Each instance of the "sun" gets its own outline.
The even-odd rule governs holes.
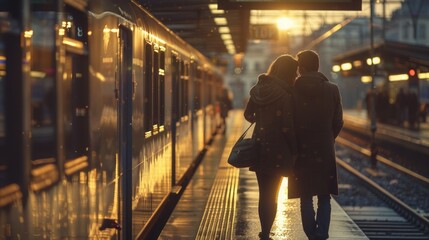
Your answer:
[[[277,20],[277,26],[279,30],[287,30],[291,29],[294,25],[294,23],[292,19],[286,17],[282,17]]]

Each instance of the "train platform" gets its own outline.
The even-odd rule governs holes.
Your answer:
[[[175,208],[158,238],[163,240],[176,239],[226,239],[249,240],[256,239],[260,229],[257,206],[258,202],[258,188],[255,174],[247,169],[238,169],[228,165],[227,158],[232,146],[248,124],[244,121],[242,110],[233,110],[228,120],[228,129],[225,135],[218,134],[212,144],[208,149],[204,158]],[[287,178],[284,179],[280,193],[277,214],[272,231],[272,238],[276,240],[288,239],[293,240],[306,240],[302,227],[298,199],[287,199]],[[330,239],[341,240],[351,239],[358,240],[368,239],[365,235],[338,204],[332,198],[332,220],[329,233]]]
[[[429,122],[420,122],[418,128],[414,129],[407,128],[406,126],[402,127],[384,123],[377,122],[376,127],[376,138],[389,141],[395,143],[406,144],[415,149],[421,152],[425,153],[429,153]],[[349,109],[344,111],[345,129],[353,129],[361,131],[368,135],[370,134],[371,122],[367,115],[366,110]]]

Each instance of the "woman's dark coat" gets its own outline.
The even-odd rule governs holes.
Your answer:
[[[329,81],[322,73],[316,72],[302,74],[296,81],[294,87],[295,119],[295,127],[297,139],[299,155],[294,168],[294,177],[289,178],[289,187],[288,197],[292,198],[304,196],[312,196],[320,194],[338,194],[338,189],[335,152],[334,147],[335,139],[338,135],[343,125],[342,108],[340,96],[338,87]]]
[[[291,88],[285,80],[281,80],[267,75],[260,75],[257,84],[250,90],[250,99],[246,107],[244,114],[245,118],[250,122],[257,122],[252,136],[257,140],[259,151],[259,160],[257,165],[249,169],[251,170],[271,174],[278,174],[287,177],[292,170],[294,156],[296,158],[296,145],[293,122],[293,104]]]

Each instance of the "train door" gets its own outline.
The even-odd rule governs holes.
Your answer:
[[[195,76],[193,84],[193,95],[194,99],[193,104],[193,114],[194,127],[193,131],[194,135],[194,143],[196,147],[197,152],[203,151],[204,145],[204,128],[202,104],[202,82],[203,72],[200,66],[196,63],[194,63]]]
[[[132,190],[132,178],[131,174],[132,162],[132,104],[133,90],[132,67],[132,33],[128,28],[121,26],[119,34],[120,38],[119,77],[119,101],[118,108],[119,150],[119,160],[121,164],[122,179],[121,180],[121,205],[120,209],[122,230],[121,235],[121,239],[132,239]]]
[[[196,75],[197,67],[195,61],[192,60],[190,64],[190,76],[189,89],[190,97],[189,101],[190,111],[190,121],[191,121],[190,125],[192,136],[192,155],[194,160],[198,154],[197,149],[198,149],[197,140],[197,136],[196,111],[194,111],[195,107],[195,92],[194,88],[195,88]]]
[[[57,102],[62,103],[62,126],[64,153],[64,174],[71,175],[80,170],[88,166],[89,136],[89,102],[88,59],[86,43],[87,41],[87,19],[85,13],[70,6],[66,5],[65,10],[65,20],[62,25],[65,31],[63,41],[65,48],[65,61],[63,67],[63,71],[61,85],[61,100]]]
[[[23,57],[26,56],[26,49],[28,37],[27,35],[22,39],[25,27],[24,13],[23,8],[25,4],[21,1],[16,1],[14,7],[6,3],[0,3],[0,46],[0,208],[5,206],[20,198],[27,193],[28,176],[29,150],[28,145],[30,136],[29,132],[30,126],[30,109],[28,106],[29,99],[28,82],[23,70],[28,69],[27,61],[23,61]],[[5,222],[0,217],[0,225],[7,226]],[[6,236],[0,233],[0,238],[7,238],[12,236]],[[7,224],[12,224],[12,232],[15,225],[10,222]],[[12,217],[16,219],[18,223],[18,217]]]
[[[31,4],[31,29],[33,29],[31,41],[31,72],[30,74],[31,94],[31,183],[30,188],[34,191],[39,191],[55,183],[59,180],[59,148],[62,144],[58,142],[59,138],[59,129],[60,117],[59,110],[61,106],[58,102],[58,90],[60,81],[57,80],[57,64],[58,36],[55,30],[58,22],[57,6],[49,2],[40,2]]]
[[[215,132],[215,102],[213,98],[214,86],[213,76],[213,72],[207,71],[205,75],[205,81],[206,79],[204,90],[205,112],[206,117],[205,128],[206,129],[205,133],[206,139],[205,138],[206,143],[210,143],[213,139],[213,136]]]
[[[180,64],[178,56],[173,54],[171,59],[172,65],[172,100],[171,107],[172,105],[171,122],[172,147],[172,186],[176,185],[176,155],[177,157],[176,149],[177,145],[176,141],[177,141],[176,137],[177,133],[177,125],[180,119],[179,115],[180,111],[179,106],[180,108],[180,85],[179,87],[180,79]]]
[[[207,108],[206,110],[207,104],[207,95],[206,97],[207,89],[207,85],[208,81],[207,76],[207,71],[203,69],[202,74],[202,80],[200,90],[201,88],[201,104],[203,123],[203,141],[204,145],[206,145],[209,137],[207,133],[208,125],[208,121]]]
[[[182,178],[186,171],[190,166],[193,160],[192,153],[192,148],[190,148],[189,143],[192,142],[192,139],[189,116],[189,62],[185,60],[179,60],[179,71],[180,73],[176,84],[177,86],[175,94],[176,99],[178,108],[177,110],[176,129],[176,140],[175,165],[175,169],[176,181]]]

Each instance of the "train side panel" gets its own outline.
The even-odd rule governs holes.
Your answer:
[[[22,102],[14,102],[13,106],[23,109],[19,132],[26,132],[25,121],[28,126],[28,136],[34,136],[29,144],[22,140],[17,146],[23,155],[12,155],[17,158],[16,164],[8,160],[5,166],[15,170],[24,184],[14,180],[18,184],[17,198],[4,206],[0,206],[0,227],[8,231],[0,231],[0,238],[49,238],[53,239],[74,238],[80,239],[95,238],[112,239],[136,237],[166,201],[174,188],[196,167],[195,160],[201,154],[216,128],[213,98],[216,84],[207,78],[213,67],[203,56],[172,33],[133,2],[91,1],[87,5],[77,4],[71,0],[61,4],[42,2],[49,7],[23,1],[35,8],[29,12],[32,22],[30,31],[18,35],[27,35],[26,46],[32,49],[31,54],[24,54],[30,66],[20,66],[25,76],[17,76],[23,84],[28,76],[27,86],[19,86]],[[6,141],[6,145],[0,145],[1,152],[11,141],[5,135],[9,111],[3,106],[11,100],[3,97],[11,87],[0,78],[0,141]],[[123,230],[119,231],[114,227],[120,225]],[[0,43],[4,35],[0,32]]]

